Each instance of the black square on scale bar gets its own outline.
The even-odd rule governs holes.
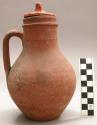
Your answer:
[[[82,92],[81,95],[82,98],[87,98],[87,92]]]
[[[92,64],[86,64],[86,68],[88,69],[92,69]]]
[[[86,64],[86,59],[85,58],[81,58],[80,61],[81,64]]]
[[[88,105],[86,104],[82,104],[82,110],[87,110],[88,109]]]
[[[88,114],[89,116],[94,115],[94,110],[88,110]]]
[[[93,81],[93,76],[91,75],[87,75],[87,81]]]
[[[81,86],[87,86],[87,81],[81,81]]]
[[[94,103],[93,98],[88,98],[88,104],[93,104]]]
[[[84,69],[81,70],[81,75],[86,75],[86,70]]]
[[[93,86],[89,86],[88,88],[87,86],[87,92],[93,92]]]

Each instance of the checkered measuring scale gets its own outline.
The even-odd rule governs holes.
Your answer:
[[[94,114],[94,99],[93,84],[93,64],[92,66],[93,62],[93,59],[91,58],[80,58],[80,67],[81,81],[81,106],[82,110],[81,112],[82,116],[93,116]]]

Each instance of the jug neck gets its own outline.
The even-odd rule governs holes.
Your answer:
[[[34,51],[35,53],[39,52],[46,51],[50,50],[55,49],[58,47],[57,38],[57,25],[26,25],[28,26],[23,26],[24,32],[24,47],[27,51],[31,52]]]

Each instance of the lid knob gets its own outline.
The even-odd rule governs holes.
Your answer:
[[[43,12],[44,11],[43,6],[41,3],[36,3],[35,11],[38,11]]]
[[[25,14],[24,13],[24,17],[23,21],[24,25],[28,25],[29,24],[33,25],[36,24],[34,25],[38,24],[36,25],[40,24],[38,25],[42,24],[46,24],[44,25],[48,24],[53,25],[57,25],[56,18],[55,14],[48,12],[45,11],[43,5],[39,2],[40,3],[36,3],[35,8],[33,12],[29,12]]]

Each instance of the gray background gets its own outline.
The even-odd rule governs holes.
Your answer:
[[[9,115],[13,116],[13,109],[17,108],[12,101],[9,95],[7,90],[5,76],[3,67],[2,50],[2,40],[6,32],[12,29],[17,29],[22,31],[22,22],[23,16],[25,12],[30,12],[34,10],[35,3],[39,1],[43,3],[45,10],[50,11],[56,13],[59,26],[58,29],[58,39],[60,48],[65,56],[72,64],[75,70],[77,78],[77,88],[74,96],[72,100],[67,109],[72,108],[70,109],[74,108],[78,110],[79,112],[80,106],[80,99],[78,105],[78,100],[80,97],[80,86],[79,65],[79,58],[82,57],[92,57],[94,60],[94,66],[95,84],[97,80],[96,76],[97,74],[97,55],[96,57],[97,51],[97,0],[0,0],[0,91],[2,96],[0,96],[0,100],[3,100],[1,104],[1,108],[0,111],[2,111],[0,118],[1,118],[0,123],[5,124],[3,125],[7,124],[7,120],[5,120],[8,116],[9,120],[10,118],[9,123],[14,125],[14,120],[12,121],[11,116],[9,119]],[[17,38],[12,38],[10,41],[10,49],[11,63],[13,64],[16,59],[20,53],[22,49],[21,41]],[[20,119],[21,122],[15,122],[16,125],[18,124],[21,125],[23,124],[25,125],[29,123],[26,120],[24,124],[22,119]],[[67,112],[67,116],[72,116],[72,113]],[[6,111],[4,110],[8,108],[10,108],[12,111]],[[77,121],[77,122],[82,124],[84,122],[82,121]],[[87,125],[91,123],[92,123],[92,121],[90,122],[86,122]],[[73,120],[70,122],[66,124],[70,125]],[[96,125],[97,121],[93,120],[93,121]],[[2,121],[2,118],[6,118],[4,119]],[[75,115],[77,115],[76,112]]]

